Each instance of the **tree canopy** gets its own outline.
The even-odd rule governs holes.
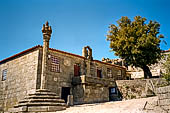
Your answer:
[[[161,39],[159,38],[164,38],[164,36],[163,35],[159,33],[160,25],[159,23],[155,21],[152,21],[150,20],[147,25],[146,22],[146,18],[141,18],[143,17],[139,16],[134,17],[134,21],[131,21],[127,16],[123,17],[119,20],[117,22],[118,25],[111,24],[109,27],[109,31],[107,36],[107,40],[110,41],[110,46],[111,50],[115,52],[115,56],[116,55],[125,60],[128,65],[132,65],[137,67],[141,67],[144,71],[145,79],[148,75],[150,77],[152,76],[148,66],[149,65],[156,63],[161,57],[161,52],[160,45]]]

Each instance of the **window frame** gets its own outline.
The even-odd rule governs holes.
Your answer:
[[[112,71],[110,68],[107,68],[107,77],[112,78],[113,78]]]
[[[50,71],[53,72],[60,73],[60,60],[58,56],[52,55],[51,54],[50,61],[51,59],[50,67]]]
[[[117,79],[120,80],[122,79],[122,70],[120,68],[117,73]]]
[[[0,80],[5,81],[7,78],[7,69],[3,69],[5,70],[2,70],[2,79]]]
[[[99,78],[103,78],[102,73],[102,69],[97,69],[97,77]]]
[[[74,64],[74,77],[79,76],[80,76],[80,67],[81,69],[80,64]]]

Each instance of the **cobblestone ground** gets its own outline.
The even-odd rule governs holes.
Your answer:
[[[151,97],[149,98],[135,99],[123,101],[109,102],[104,103],[90,104],[79,105],[68,108],[66,110],[62,111],[58,111],[57,113],[145,113],[142,109],[144,106],[147,100],[148,101],[152,101],[156,99],[156,97]]]

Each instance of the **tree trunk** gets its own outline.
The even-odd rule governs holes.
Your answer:
[[[142,67],[142,68],[144,72],[144,77],[145,79],[150,78],[152,78],[152,73],[150,71],[149,67],[145,65],[145,66]]]

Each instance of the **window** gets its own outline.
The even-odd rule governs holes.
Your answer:
[[[120,80],[122,79],[122,70],[118,70],[117,75],[117,79]]]
[[[101,70],[99,69],[97,69],[97,77],[102,78]]]
[[[2,72],[2,81],[6,80],[7,74],[7,69],[4,69]]]
[[[80,66],[77,64],[75,64],[74,67],[74,76],[80,76]]]
[[[117,75],[121,76],[122,74],[122,70],[118,70],[118,71]]]
[[[60,65],[59,58],[55,56],[51,55],[51,71],[54,72],[60,72]]]
[[[116,88],[117,87],[110,87],[109,90],[110,90],[110,94],[116,94],[117,93]]]
[[[113,77],[112,74],[112,70],[109,68],[107,68],[107,76],[111,78]]]

